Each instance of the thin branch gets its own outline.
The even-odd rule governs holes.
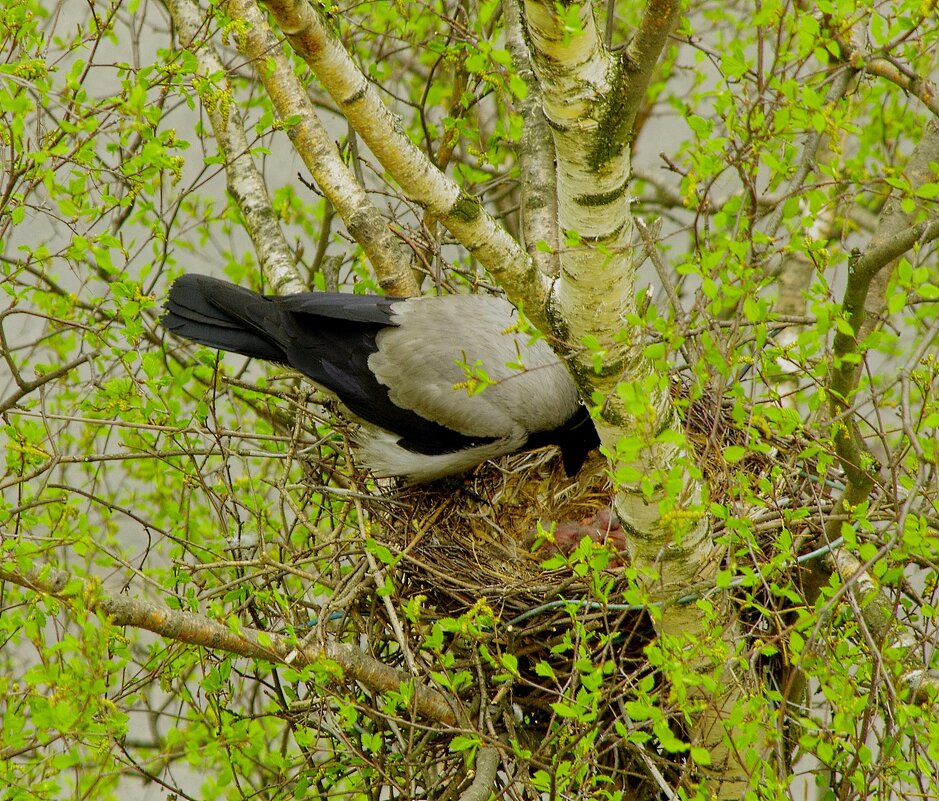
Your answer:
[[[781,193],[782,197],[765,222],[764,229],[770,240],[774,239],[783,219],[786,205],[783,199],[791,192],[800,192],[805,190],[808,177],[817,167],[819,150],[823,141],[826,137],[826,133],[817,131],[813,128],[806,136],[802,146],[802,153],[797,171],[787,183],[787,190]],[[835,75],[825,99],[824,107],[829,109],[844,98],[854,73],[848,69],[842,69]]]
[[[476,774],[471,784],[460,797],[459,801],[487,801],[493,794],[498,769],[500,762],[498,749],[490,747],[483,747],[477,752],[475,766]]]
[[[86,584],[71,577],[67,572],[52,568],[32,569],[23,574],[11,563],[1,563],[0,580],[64,600],[80,602],[89,610],[104,614],[116,625],[140,628],[179,642],[222,651],[254,659],[286,664],[297,667],[330,661],[342,668],[342,679],[356,681],[375,693],[398,692],[403,684],[412,684],[414,709],[418,714],[446,725],[453,725],[457,719],[451,702],[445,695],[388,666],[349,644],[329,641],[298,647],[296,642],[277,634],[246,628],[236,630],[203,616],[172,609],[159,604],[119,595],[115,597],[96,588],[93,595]]]
[[[13,373],[19,389],[0,402],[0,414],[8,411],[24,397],[50,381],[56,380],[66,375],[91,359],[94,354],[85,354],[76,358],[64,365],[41,375],[35,379],[29,381],[23,380],[18,372]]]
[[[841,59],[856,70],[880,77],[894,84],[917,98],[935,115],[939,118],[939,97],[933,83],[925,76],[920,75],[898,63],[896,59],[876,56],[865,52],[841,34],[840,36],[832,25],[828,31],[841,50]]]
[[[196,42],[204,33],[204,14],[197,4],[189,0],[166,0],[166,6],[175,24],[182,47],[189,49],[197,60],[199,76],[205,81],[213,80],[211,88],[203,87],[203,106],[210,120],[219,149],[224,156],[228,190],[237,203],[265,274],[272,287],[279,293],[297,293],[305,289],[280,226],[263,179],[253,160],[245,133],[243,117],[236,105],[221,99],[233,94],[223,65],[214,48],[207,42]],[[210,102],[207,96],[215,91],[220,89]]]
[[[649,0],[639,28],[626,53],[625,65],[628,76],[628,84],[625,97],[626,112],[632,129],[633,121],[644,99],[645,93],[654,70],[660,58],[668,37],[680,18],[681,4],[680,0]]]
[[[383,289],[391,295],[408,296],[419,294],[418,286],[408,261],[382,215],[370,200],[363,187],[344,162],[332,138],[318,117],[307,92],[287,60],[254,0],[229,0],[228,5],[231,15],[248,23],[248,29],[236,39],[240,51],[252,62],[281,120],[292,120],[287,133],[316,183],[339,214],[353,238],[361,245],[374,269]]]
[[[833,366],[829,383],[830,411],[833,418],[838,419],[844,415],[858,386],[863,360],[858,358],[860,347],[875,325],[879,324],[886,299],[885,294],[886,280],[899,257],[916,245],[939,239],[939,219],[933,218],[914,223],[914,213],[904,212],[900,200],[894,194],[884,206],[879,224],[865,252],[852,260],[841,308],[847,326],[836,333],[832,348]],[[877,462],[869,452],[855,421],[852,417],[838,425],[834,437],[836,452],[848,480],[844,493],[835,510],[839,513],[865,499],[874,485],[875,479],[873,467]],[[930,164],[939,158],[939,120],[933,120],[926,127],[905,169],[905,174],[913,192],[925,183],[935,180],[935,176]],[[871,298],[872,285],[876,296]]]
[[[939,692],[939,675],[934,671],[928,670],[917,653],[916,638],[897,618],[895,604],[868,570],[874,559],[862,564],[850,553],[843,549],[834,549],[827,557],[826,562],[829,569],[841,575],[846,593],[850,592],[856,600],[854,607],[874,640],[868,646],[881,651],[898,649],[901,653],[900,660],[905,669],[899,677],[901,683],[909,690],[913,702],[919,704],[934,702]]]
[[[454,181],[440,171],[408,137],[396,117],[383,103],[376,89],[356,65],[331,28],[324,10],[303,0],[266,0],[265,4],[294,49],[308,64],[343,114],[382,165],[400,185],[405,195],[418,203],[442,223],[493,276],[515,301],[525,301],[526,314],[542,330],[551,331],[545,312],[549,287],[527,254],[499,223],[488,214],[478,199],[464,193]]]
[[[668,269],[661,258],[656,247],[656,232],[651,230],[641,218],[635,217],[634,221],[644,245],[645,251],[651,260],[672,308],[675,318],[679,323],[682,330],[686,330],[684,324],[686,316],[675,287],[672,282]]]

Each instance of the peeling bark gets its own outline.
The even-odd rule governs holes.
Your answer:
[[[577,30],[557,16],[554,4],[529,0],[524,4],[533,64],[543,92],[545,115],[551,127],[557,159],[559,226],[567,241],[560,254],[561,271],[553,292],[556,328],[566,340],[582,393],[602,406],[596,426],[606,453],[611,457],[617,486],[615,505],[625,532],[631,564],[646,578],[652,596],[664,599],[680,596],[690,585],[715,574],[721,552],[711,541],[708,520],[701,510],[705,489],[683,465],[690,458],[671,399],[668,378],[658,375],[645,356],[641,330],[627,322],[635,313],[635,276],[640,249],[633,246],[628,192],[631,126],[653,64],[678,13],[677,4],[650,4],[640,35],[648,37],[630,48],[642,66],[635,70],[627,57],[610,54],[600,40],[589,3],[578,8]],[[720,692],[699,691],[704,710],[692,728],[692,742],[710,751],[712,777],[719,778],[718,797],[736,798],[749,779],[743,756],[734,751],[728,718],[746,690],[729,667],[718,666]],[[698,606],[667,604],[656,627],[681,643],[688,636],[698,643],[706,643],[712,623]],[[728,605],[718,613],[726,622],[715,650],[732,655],[737,630]],[[702,674],[714,671],[713,658],[702,649],[688,659]],[[595,369],[596,351],[579,347],[590,337],[599,344],[603,367]],[[624,436],[642,441],[642,447],[623,446]]]
[[[416,202],[442,223],[506,290],[513,302],[524,302],[527,316],[542,330],[548,330],[543,312],[548,286],[525,251],[486,211],[477,198],[464,194],[457,184],[439,170],[410,140],[368,79],[363,75],[337,38],[317,7],[301,0],[267,0],[266,4],[297,53],[306,61],[340,110],[382,165],[399,184],[404,194]]]
[[[264,181],[251,156],[241,114],[235,105],[225,101],[232,91],[227,79],[222,79],[222,90],[213,101],[203,103],[210,120],[219,149],[224,154],[228,190],[237,203],[245,218],[245,226],[254,246],[266,278],[276,293],[290,294],[304,291],[305,287],[297,271],[289,248],[278,223]],[[203,33],[203,11],[191,0],[168,0],[166,4],[176,26],[182,47],[191,47],[193,41]],[[199,63],[199,74],[203,76],[223,75],[225,70],[215,50],[207,43],[200,43],[198,47],[191,48]]]

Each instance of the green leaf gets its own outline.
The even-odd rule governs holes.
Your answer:
[[[939,197],[939,182],[932,182],[928,183],[925,183],[919,186],[915,191],[915,196],[926,199],[934,199]]]
[[[692,746],[690,750],[690,755],[693,761],[697,764],[706,767],[712,764],[711,754],[707,749],[700,747],[696,747]]]
[[[546,678],[553,679],[555,678],[555,673],[550,664],[543,660],[539,660],[535,665],[535,669],[536,675]]]
[[[458,753],[477,748],[480,744],[480,740],[478,736],[464,735],[457,735],[450,740],[449,749],[451,752]]]
[[[583,714],[583,710],[580,707],[565,701],[557,701],[549,704],[550,708],[561,718],[578,718]]]

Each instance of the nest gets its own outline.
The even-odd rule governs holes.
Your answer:
[[[586,523],[612,509],[613,489],[605,458],[594,452],[576,477],[566,477],[556,451],[550,448],[504,458],[499,463],[487,463],[468,476],[428,485],[390,490],[367,504],[376,534],[401,555],[400,565],[415,587],[430,595],[442,614],[457,614],[484,598],[501,618],[520,616],[556,598],[576,598],[587,594],[585,582],[568,569],[544,570],[543,561],[553,554],[573,547],[554,546],[549,532],[571,520]],[[721,456],[728,445],[752,445],[753,432],[744,432],[730,420],[728,406],[703,400],[688,402],[683,415],[688,439],[711,491],[711,499],[725,503],[739,515],[750,514],[740,487],[756,488],[768,497],[765,508],[759,510],[759,550],[769,554],[780,528],[790,523],[785,510],[810,503],[810,508],[830,507],[829,491],[814,477],[815,463],[801,456],[806,443],[799,439],[760,438],[762,445],[731,465]],[[621,574],[626,555],[618,551],[610,561],[611,576]],[[801,524],[801,532],[807,540],[820,532],[808,521]],[[604,546],[615,552],[623,539],[610,537]],[[720,534],[723,525],[718,521],[715,533]]]
[[[499,709],[500,726],[532,752],[534,761],[551,762],[550,748],[560,747],[557,702],[567,703],[577,692],[585,652],[590,663],[616,666],[603,685],[605,702],[596,712],[595,766],[635,798],[657,798],[659,793],[646,766],[651,754],[624,741],[619,727],[628,717],[622,705],[641,682],[648,693],[650,675],[658,692],[665,680],[645,660],[645,646],[657,636],[647,610],[621,602],[630,586],[629,570],[614,538],[593,545],[610,553],[601,570],[579,570],[577,561],[564,558],[565,549],[539,533],[568,521],[596,521],[611,509],[613,490],[604,458],[595,453],[575,478],[566,477],[557,452],[548,448],[483,465],[466,477],[424,486],[386,489],[383,493],[360,496],[374,535],[397,555],[394,609],[420,597],[419,618],[390,619],[388,607],[378,598],[360,595],[368,607],[357,636],[366,636],[382,660],[404,666],[402,651],[420,654],[429,672],[436,657],[421,650],[431,623],[484,606],[493,616],[480,629],[455,631],[445,642],[449,671],[461,667],[477,678],[462,700],[471,708]],[[823,515],[797,515],[801,509],[828,510],[832,502],[802,439],[781,439],[736,425],[727,404],[677,397],[690,444],[715,502],[752,523],[751,533],[738,541],[731,521],[713,520],[712,531],[726,545],[727,565],[755,567],[777,551],[776,542],[783,529],[803,539],[802,550],[808,551]],[[731,591],[761,596],[741,605],[741,623],[754,638],[773,639],[787,623],[787,610],[761,586]],[[511,654],[516,663],[517,676],[508,686],[495,678],[501,671],[497,660],[487,665],[480,654]],[[673,786],[681,780],[681,760],[657,759],[657,772]],[[754,666],[773,674],[783,687],[785,667],[779,659],[756,665],[762,657],[755,651]],[[746,455],[728,464],[723,455],[729,445],[744,445]],[[455,788],[464,772],[458,758],[450,766]],[[560,554],[555,569],[545,569],[545,557]],[[428,757],[429,764],[445,758],[443,747]],[[405,637],[404,649],[386,643]]]
[[[377,503],[371,510],[373,520],[380,520],[382,536],[403,556],[401,565],[417,582],[438,596],[449,613],[472,605],[484,597],[501,616],[521,613],[557,594],[571,576],[562,571],[545,571],[542,567],[543,549],[537,549],[539,527],[550,529],[555,521],[574,520],[590,517],[611,504],[611,485],[605,474],[606,461],[594,454],[577,478],[566,477],[554,450],[542,449],[481,466],[469,478],[439,482],[429,487],[411,487],[395,492],[393,504]]]
[[[366,503],[375,533],[399,555],[402,600],[420,594],[427,617],[456,617],[482,602],[491,609],[513,652],[530,653],[532,661],[553,656],[559,634],[570,629],[572,614],[587,628],[603,629],[615,638],[619,666],[643,664],[643,647],[656,636],[647,611],[619,603],[629,586],[622,534],[604,539],[594,521],[610,512],[614,493],[605,458],[595,452],[575,478],[566,477],[555,449],[543,449],[483,465],[470,475],[433,485],[395,489]],[[798,516],[798,509],[831,509],[829,491],[815,474],[818,465],[803,455],[807,443],[799,438],[782,439],[742,429],[731,421],[729,405],[704,399],[689,401],[684,395],[679,399],[689,443],[715,500],[733,516],[748,517],[756,534],[738,539],[729,521],[712,520],[712,533],[726,545],[726,567],[756,569],[777,552],[776,541],[784,527],[796,540],[796,548],[806,552],[821,532],[820,515]],[[573,524],[575,531],[591,528],[597,533],[595,546],[612,552],[602,572],[606,583],[601,596],[596,592],[596,573],[561,557],[559,568],[545,569],[546,558],[570,553],[581,539],[560,544],[560,527]],[[728,445],[747,445],[746,456],[729,465],[722,456]],[[756,616],[751,620],[754,636],[771,637],[765,617]],[[764,609],[776,607],[779,601],[764,595],[756,605]],[[535,692],[527,699],[539,707],[545,699]],[[768,618],[783,626],[784,611]],[[756,492],[763,498],[761,505],[752,505]],[[557,541],[544,535],[545,531],[558,533]]]

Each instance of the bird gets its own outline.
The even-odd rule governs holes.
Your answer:
[[[220,279],[200,274],[183,274],[171,284],[161,322],[175,336],[217,349],[292,367],[340,401],[342,414],[358,423],[356,459],[378,477],[395,477],[409,485],[423,484],[466,472],[489,459],[549,445],[559,446],[566,474],[575,475],[600,439],[565,364],[543,339],[518,331],[518,310],[503,298],[473,294],[434,295],[407,298],[331,292],[307,292],[289,295],[264,295]]]

